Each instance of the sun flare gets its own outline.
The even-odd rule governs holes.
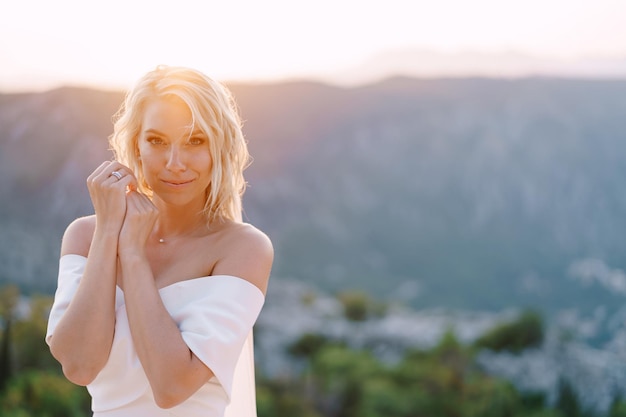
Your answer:
[[[472,1],[446,0],[435,2],[397,0],[292,2],[285,0],[269,0],[262,2],[239,0],[224,2],[192,0],[180,0],[175,3],[115,0],[100,2],[26,0],[22,2],[7,2],[0,7],[0,39],[7,40],[0,43],[0,90],[43,88],[63,84],[86,84],[114,88],[126,87],[140,74],[160,64],[193,66],[222,80],[274,80],[288,78],[329,78],[335,73],[355,68],[382,51],[416,48],[448,53],[475,51],[486,53],[509,51],[569,59],[582,56],[605,56],[620,57],[626,54],[626,35],[619,19],[626,14],[626,3],[615,0],[603,0],[595,2],[556,0],[548,2],[537,0],[522,2],[487,0]]]

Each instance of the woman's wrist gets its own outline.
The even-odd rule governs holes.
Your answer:
[[[150,287],[154,287],[155,285],[151,267],[144,253],[140,251],[127,250],[118,254],[120,265],[120,270],[122,277],[124,290],[128,298],[131,297],[139,291],[139,294],[143,294]]]
[[[118,255],[119,259],[123,266],[130,267],[135,267],[144,264],[148,263],[144,248],[126,248],[118,247]]]
[[[117,226],[109,224],[100,224],[96,222],[94,233],[94,239],[114,240],[117,242],[121,228],[121,224]]]
[[[96,226],[92,239],[92,242],[90,246],[89,253],[99,253],[105,257],[114,256],[117,250],[119,235],[112,229]]]

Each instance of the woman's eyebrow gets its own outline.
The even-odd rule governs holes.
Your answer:
[[[144,130],[144,133],[153,133],[161,136],[165,136],[165,134],[164,133],[159,131],[159,130],[153,128],[149,128],[149,129]]]

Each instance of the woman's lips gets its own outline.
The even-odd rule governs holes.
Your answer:
[[[163,183],[171,187],[182,187],[194,181],[192,180],[162,180]]]

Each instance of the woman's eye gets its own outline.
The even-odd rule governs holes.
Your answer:
[[[151,136],[146,139],[146,141],[149,143],[155,145],[159,145],[164,143],[164,141],[160,138],[155,136]]]
[[[193,137],[189,139],[189,144],[192,145],[201,145],[205,143],[205,139],[202,137]]]

